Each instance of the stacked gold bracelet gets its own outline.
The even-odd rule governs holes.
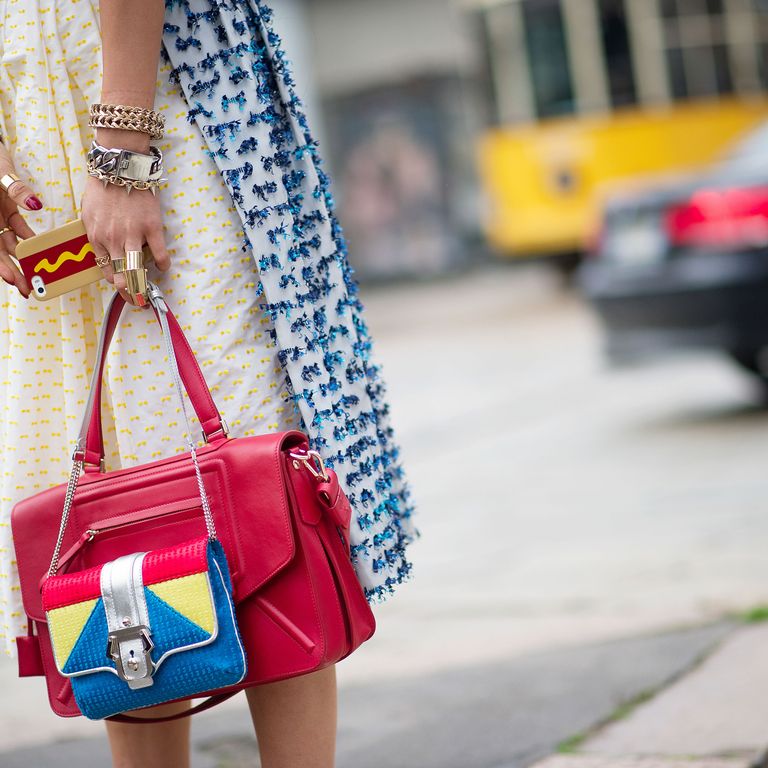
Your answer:
[[[131,106],[94,103],[89,107],[89,126],[96,128],[106,128],[136,131],[148,134],[151,139],[161,139],[164,134],[165,121],[163,115],[154,110]]]

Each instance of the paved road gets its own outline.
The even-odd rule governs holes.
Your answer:
[[[484,663],[419,676],[412,679],[344,686],[340,694],[337,768],[523,768],[554,750],[559,742],[609,716],[621,703],[664,684],[707,652],[731,630],[723,623],[699,629],[534,654],[498,662]],[[244,699],[240,696],[223,712],[202,714],[193,722],[193,768],[257,768],[257,749]],[[63,764],[85,768],[107,768],[110,753],[97,725],[96,734],[90,738],[31,747],[0,755],[1,768],[60,768]]]
[[[395,600],[380,609],[380,632],[365,653],[351,659],[345,675],[356,678],[435,668],[487,658],[706,620],[768,599],[768,417],[751,380],[716,355],[681,356],[641,368],[607,371],[600,353],[600,334],[591,314],[577,297],[564,292],[552,274],[535,269],[487,271],[438,284],[369,295],[371,322],[390,387],[394,422],[399,428],[424,536],[413,548],[417,576]]]
[[[759,407],[750,381],[716,356],[683,357],[640,369],[606,371],[599,353],[599,335],[589,311],[546,271],[528,268],[488,270],[438,283],[367,291],[369,320],[389,386],[393,415],[416,500],[423,537],[412,549],[416,575],[396,599],[376,609],[380,629],[366,647],[339,667],[340,680],[345,687],[417,675],[439,681],[439,671],[477,667],[535,652],[706,621],[768,599],[768,513],[768,412]],[[44,739],[92,733],[89,723],[60,723],[34,713],[40,700],[30,681],[14,682],[12,670],[0,664],[0,681],[7,693],[0,702],[0,752]]]

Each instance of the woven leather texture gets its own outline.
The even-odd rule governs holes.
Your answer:
[[[95,608],[103,609],[100,599],[91,599],[54,609],[49,612],[48,616],[55,656],[62,667],[70,656],[83,632],[83,630],[93,613]]]
[[[238,683],[246,673],[246,660],[235,618],[229,571],[222,547],[218,542],[208,542],[204,571],[190,574],[189,547],[180,546],[176,553],[169,551],[150,553],[149,571],[159,575],[174,575],[180,571],[183,575],[157,582],[144,587],[154,647],[150,655],[157,666],[151,686],[134,690],[117,675],[115,662],[106,655],[108,628],[102,599],[84,601],[50,610],[47,614],[59,670],[70,678],[78,708],[87,718],[100,719],[122,712],[200,693]]]

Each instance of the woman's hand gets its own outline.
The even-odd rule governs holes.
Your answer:
[[[159,199],[148,190],[132,190],[129,195],[126,189],[109,183],[105,186],[103,182],[89,175],[81,205],[83,222],[97,258],[106,255],[112,259],[123,257],[127,250],[141,250],[146,242],[150,246],[157,267],[164,271],[170,268],[170,260],[165,243]],[[111,264],[102,268],[105,278],[116,287],[127,303],[136,304],[125,289],[125,277],[121,274],[115,274]]]
[[[25,299],[29,297],[31,289],[23,274],[10,256],[15,256],[16,245],[19,239],[25,239],[35,234],[26,222],[19,211],[19,206],[30,211],[39,210],[43,207],[41,202],[24,182],[18,181],[10,185],[7,191],[0,186],[0,230],[9,229],[0,236],[0,276],[7,283],[16,287]],[[0,178],[7,174],[16,174],[12,159],[6,147],[0,143]]]
[[[154,104],[165,12],[164,0],[101,0],[99,17],[102,40],[103,71],[100,103],[128,105],[152,109]],[[170,261],[165,245],[159,201],[149,190],[132,190],[129,195],[125,189],[111,184],[104,184],[89,176],[82,202],[82,215],[88,236],[98,257],[107,254],[113,259],[124,256],[125,250],[141,250],[145,241],[150,246],[157,266],[164,271],[170,268]],[[96,143],[107,148],[121,148],[144,154],[149,151],[150,140],[148,135],[137,131],[100,127],[95,132]],[[125,301],[131,301],[125,292],[125,277],[115,275],[110,265],[103,269],[106,279],[116,285]]]

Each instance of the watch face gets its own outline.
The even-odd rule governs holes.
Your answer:
[[[99,171],[105,174],[114,175],[124,179],[146,182],[158,178],[162,172],[162,153],[154,146],[150,146],[150,154],[145,154],[123,149],[113,149],[102,147],[94,141],[87,155],[89,166],[93,166]]]
[[[155,159],[152,155],[145,155],[123,150],[120,155],[118,161],[117,174],[122,177],[134,180],[147,181],[150,177]]]

